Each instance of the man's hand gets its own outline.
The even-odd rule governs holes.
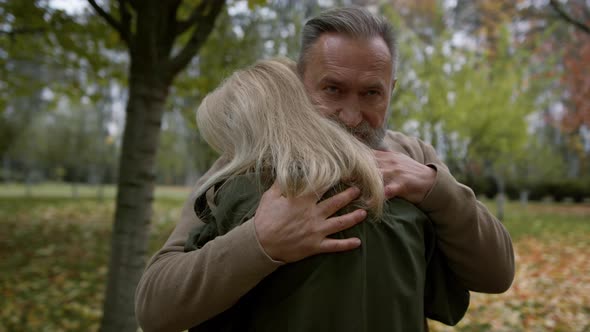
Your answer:
[[[379,168],[383,176],[386,198],[399,197],[415,204],[421,203],[433,186],[436,178],[436,170],[420,163],[407,156],[399,152],[383,151],[374,150],[374,154],[376,158]]]
[[[313,193],[293,198],[283,197],[276,183],[262,196],[254,218],[255,226],[259,241],[266,252],[272,259],[288,263],[298,261],[307,257],[322,253],[347,251],[359,247],[361,243],[359,238],[337,239],[328,238],[328,236],[349,228],[364,220],[366,216],[366,211],[360,209],[344,215],[331,217],[336,212],[358,197],[360,193],[359,188],[351,188],[318,203],[318,195]]]

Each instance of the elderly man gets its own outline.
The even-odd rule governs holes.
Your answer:
[[[299,73],[311,98],[321,112],[335,119],[374,149],[384,179],[386,196],[402,198],[419,207],[434,223],[439,247],[456,277],[468,289],[479,292],[497,293],[507,290],[514,278],[514,260],[511,240],[506,230],[475,197],[472,191],[455,180],[430,146],[416,139],[385,129],[391,94],[395,84],[395,65],[397,56],[393,32],[388,22],[361,9],[345,8],[326,12],[308,22],[303,31],[302,49],[298,65]],[[335,219],[332,214],[356,198],[359,192],[349,189],[319,203],[309,197],[286,198],[271,190],[264,194],[253,218],[222,236],[217,237],[197,251],[183,252],[190,230],[202,224],[193,211],[195,197],[190,197],[183,210],[181,220],[164,246],[151,260],[138,286],[136,300],[137,317],[145,331],[169,331],[185,329],[199,324],[232,307],[239,299],[282,265],[295,262],[314,255],[352,250],[361,245],[359,238],[335,239],[329,236],[352,227],[364,219],[364,214],[353,212]],[[224,162],[220,159],[209,172],[215,171]]]

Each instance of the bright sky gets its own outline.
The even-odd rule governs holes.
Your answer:
[[[87,1],[85,0],[50,0],[50,3],[52,7],[62,9],[68,12],[69,13],[78,13],[89,6]]]

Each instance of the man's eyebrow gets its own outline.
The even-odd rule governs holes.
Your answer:
[[[339,86],[348,86],[347,82],[343,79],[339,79],[335,77],[326,75],[326,76],[322,77],[319,81],[320,84],[325,84]],[[385,90],[385,84],[381,80],[377,80],[375,81],[371,81],[366,84],[364,84],[364,89],[368,90],[375,89],[381,90]]]
[[[368,84],[367,83],[366,89],[369,90],[376,89],[380,90],[384,90],[385,88],[385,86],[383,82],[372,82]]]
[[[329,76],[325,76],[320,79],[320,83],[324,84],[339,85],[345,85],[345,82],[336,78]]]

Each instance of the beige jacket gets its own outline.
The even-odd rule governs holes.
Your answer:
[[[184,245],[191,230],[203,223],[196,217],[193,208],[195,199],[194,192],[185,203],[180,221],[165,244],[151,259],[137,287],[135,308],[138,321],[144,331],[182,331],[200,323],[227,309],[265,277],[277,269],[282,263],[271,259],[264,251],[257,238],[252,219],[222,236],[215,238],[199,250],[184,253]],[[472,190],[456,181],[449,172],[447,167],[439,160],[433,148],[418,140],[396,132],[388,131],[384,145],[390,150],[404,153],[421,163],[435,167],[437,171],[436,181],[432,189],[418,207],[426,213],[435,224],[439,247],[447,257],[450,267],[467,288],[475,292],[497,293],[505,291],[510,287],[514,277],[514,256],[510,236],[501,223],[476,198]],[[219,170],[220,160],[208,172]],[[201,179],[195,187],[202,183]]]

